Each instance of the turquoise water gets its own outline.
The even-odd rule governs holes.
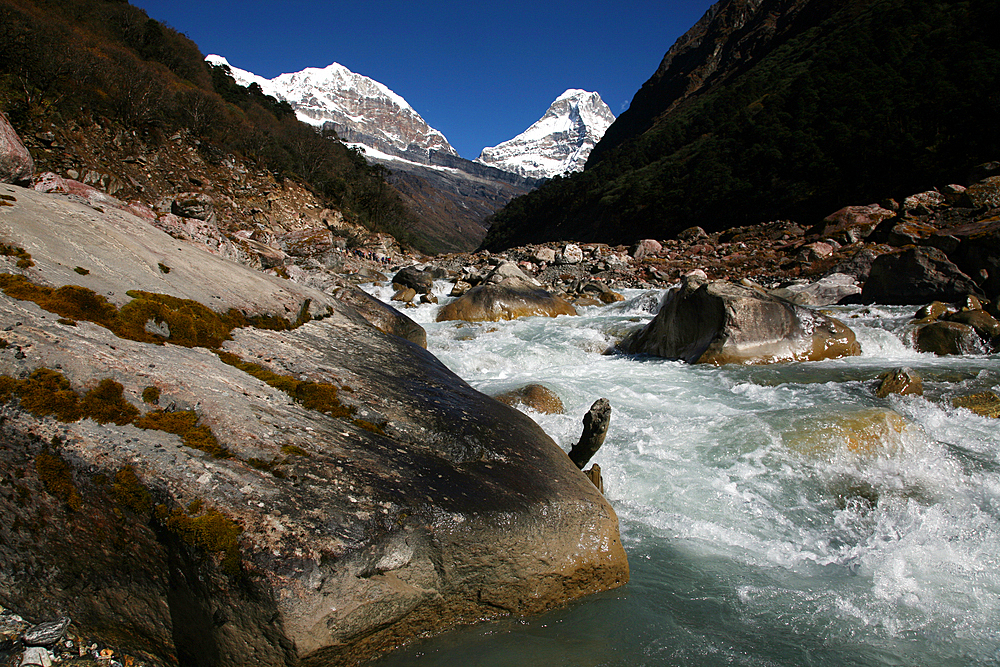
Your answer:
[[[529,414],[566,450],[579,438],[583,415],[597,398],[608,397],[614,410],[607,440],[593,461],[602,467],[607,497],[618,513],[633,580],[626,586],[539,617],[506,619],[460,630],[402,648],[377,664],[384,667],[400,665],[975,665],[1000,664],[1000,423],[951,407],[951,397],[1000,387],[998,356],[940,358],[915,352],[905,342],[910,308],[841,309],[835,314],[856,331],[864,354],[852,359],[755,367],[701,367],[663,360],[604,356],[600,353],[625,331],[651,319],[660,293],[633,292],[623,304],[583,310],[581,317],[537,318],[482,324],[434,323],[435,305],[407,311],[428,330],[428,348],[461,377],[489,395],[538,381],[556,392],[567,407],[564,415]],[[924,397],[874,397],[874,377],[903,364],[924,376]]]

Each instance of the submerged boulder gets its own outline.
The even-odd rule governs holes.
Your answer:
[[[564,406],[561,400],[555,392],[541,384],[533,383],[519,388],[498,394],[495,399],[514,408],[520,404],[544,414],[563,414]]]
[[[852,330],[837,320],[755,289],[723,281],[707,282],[696,276],[686,276],[680,287],[669,293],[656,316],[646,327],[629,335],[616,348],[628,354],[646,354],[693,363],[725,364],[729,363],[758,364],[797,360],[820,360],[860,354],[860,347]]]
[[[370,324],[371,310],[199,251],[120,210],[98,211],[66,198],[26,190],[12,206],[0,208],[0,239],[31,251],[30,281],[7,275],[1,282],[0,320],[8,324],[0,351],[0,477],[18,480],[20,494],[0,494],[0,509],[9,527],[0,543],[0,562],[17,576],[0,579],[0,598],[27,614],[43,618],[54,609],[71,616],[80,633],[113,627],[125,650],[157,657],[162,664],[230,666],[357,663],[414,637],[502,614],[534,613],[628,581],[628,568],[613,509],[563,452],[530,418],[472,389],[423,348]],[[236,327],[216,335],[216,350],[182,343],[171,319],[169,345],[143,334],[142,321],[158,321],[174,306],[194,329],[226,320]],[[85,299],[75,317],[42,309],[33,299],[69,285],[56,297]],[[142,296],[134,337],[109,324],[109,312],[134,312]],[[64,302],[38,298],[51,309]]]

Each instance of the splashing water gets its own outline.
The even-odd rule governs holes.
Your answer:
[[[757,366],[702,367],[658,359],[601,355],[627,331],[650,320],[662,294],[628,291],[628,301],[602,308],[584,308],[579,317],[530,318],[498,323],[434,323],[437,305],[405,311],[428,330],[428,348],[463,379],[490,396],[537,381],[557,392],[566,407],[565,415],[528,414],[567,451],[579,437],[583,414],[598,397],[610,398],[613,412],[606,442],[593,461],[602,467],[607,497],[617,512],[633,575],[630,584],[538,618],[513,618],[460,630],[401,649],[378,664],[479,665],[1000,665],[1000,423],[951,407],[951,397],[1000,387],[998,357],[937,357],[916,352],[907,343],[906,324],[914,309],[891,307],[840,309],[836,315],[855,330],[864,353],[859,357],[830,361]],[[873,381],[882,372],[904,364],[924,376],[924,396],[876,398]],[[385,288],[370,287],[371,293],[388,300]],[[447,286],[436,285],[443,303]]]

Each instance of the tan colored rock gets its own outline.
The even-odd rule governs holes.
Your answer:
[[[543,290],[537,289],[515,289],[499,285],[481,285],[471,289],[462,296],[441,308],[438,313],[436,320],[440,322],[452,320],[474,321],[491,321],[510,320],[525,316],[542,316],[555,317],[559,315],[577,315],[576,310],[570,303]]]
[[[964,408],[969,410],[980,416],[991,418],[1000,418],[1000,396],[991,391],[987,391],[976,394],[954,398],[952,402],[953,406],[957,408]]]
[[[891,394],[908,395],[923,395],[922,379],[920,375],[908,368],[898,368],[886,372],[879,376],[879,385],[875,394],[880,398],[885,398]]]
[[[619,351],[631,354],[646,354],[693,363],[728,364],[762,364],[798,360],[820,360],[860,354],[860,347],[853,332],[838,320],[774,297],[762,291],[722,281],[706,282],[695,276],[687,276],[682,285],[668,294],[655,318],[643,329],[627,336],[618,346]]]
[[[783,434],[783,441],[792,449],[812,456],[825,457],[840,455],[853,455],[868,459],[880,456],[895,456],[905,444],[903,435],[911,426],[905,417],[892,410],[883,408],[872,408],[847,411],[801,421],[791,430]]]
[[[541,384],[533,383],[520,388],[505,392],[495,396],[496,400],[515,408],[519,404],[545,414],[562,414],[564,410],[563,403],[555,392]]]

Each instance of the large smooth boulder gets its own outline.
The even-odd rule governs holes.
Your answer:
[[[819,360],[859,354],[861,349],[852,331],[837,320],[755,289],[722,281],[708,282],[694,276],[686,276],[680,287],[669,292],[656,316],[646,327],[629,335],[617,346],[620,351],[631,354],[646,354],[693,363],[728,364],[760,364],[799,360]]]
[[[972,326],[958,322],[942,321],[935,321],[919,325],[914,332],[913,338],[916,349],[921,352],[933,353],[939,356],[950,355],[981,354],[986,352],[986,345]]]
[[[27,616],[47,619],[54,609],[72,618],[80,634],[112,630],[123,652],[149,654],[161,663],[203,667],[356,664],[411,638],[497,615],[534,613],[628,581],[628,569],[613,510],[562,450],[531,419],[471,388],[424,349],[378,329],[337,297],[258,272],[190,247],[117,208],[100,211],[69,199],[27,190],[0,211],[0,237],[29,251],[35,265],[23,271],[34,280],[56,287],[79,284],[121,306],[134,288],[196,301],[213,309],[292,319],[306,307],[315,319],[290,330],[236,328],[220,355],[208,349],[125,339],[79,315],[75,321],[1,292],[0,403],[0,478],[15,479],[22,492],[0,494],[5,526],[0,561],[12,576],[0,578],[0,599]],[[143,415],[141,421],[102,422],[44,415],[34,409],[64,405],[71,394]],[[35,393],[11,393],[35,373]],[[145,397],[153,394],[168,411],[158,415]],[[102,397],[118,386],[118,403]]]
[[[418,294],[425,294],[430,293],[433,287],[434,278],[431,273],[413,266],[409,266],[401,269],[396,273],[392,280],[393,284],[401,286],[403,288],[411,288]]]
[[[3,113],[0,113],[0,182],[26,186],[30,185],[34,172],[34,163],[32,157]]]
[[[939,249],[930,247],[912,247],[900,253],[880,255],[873,263],[870,274],[862,288],[861,300],[865,303],[876,303],[890,305],[913,305],[924,304],[935,300],[947,302],[959,301],[969,294],[981,295],[983,291],[976,282],[963,272]]]

